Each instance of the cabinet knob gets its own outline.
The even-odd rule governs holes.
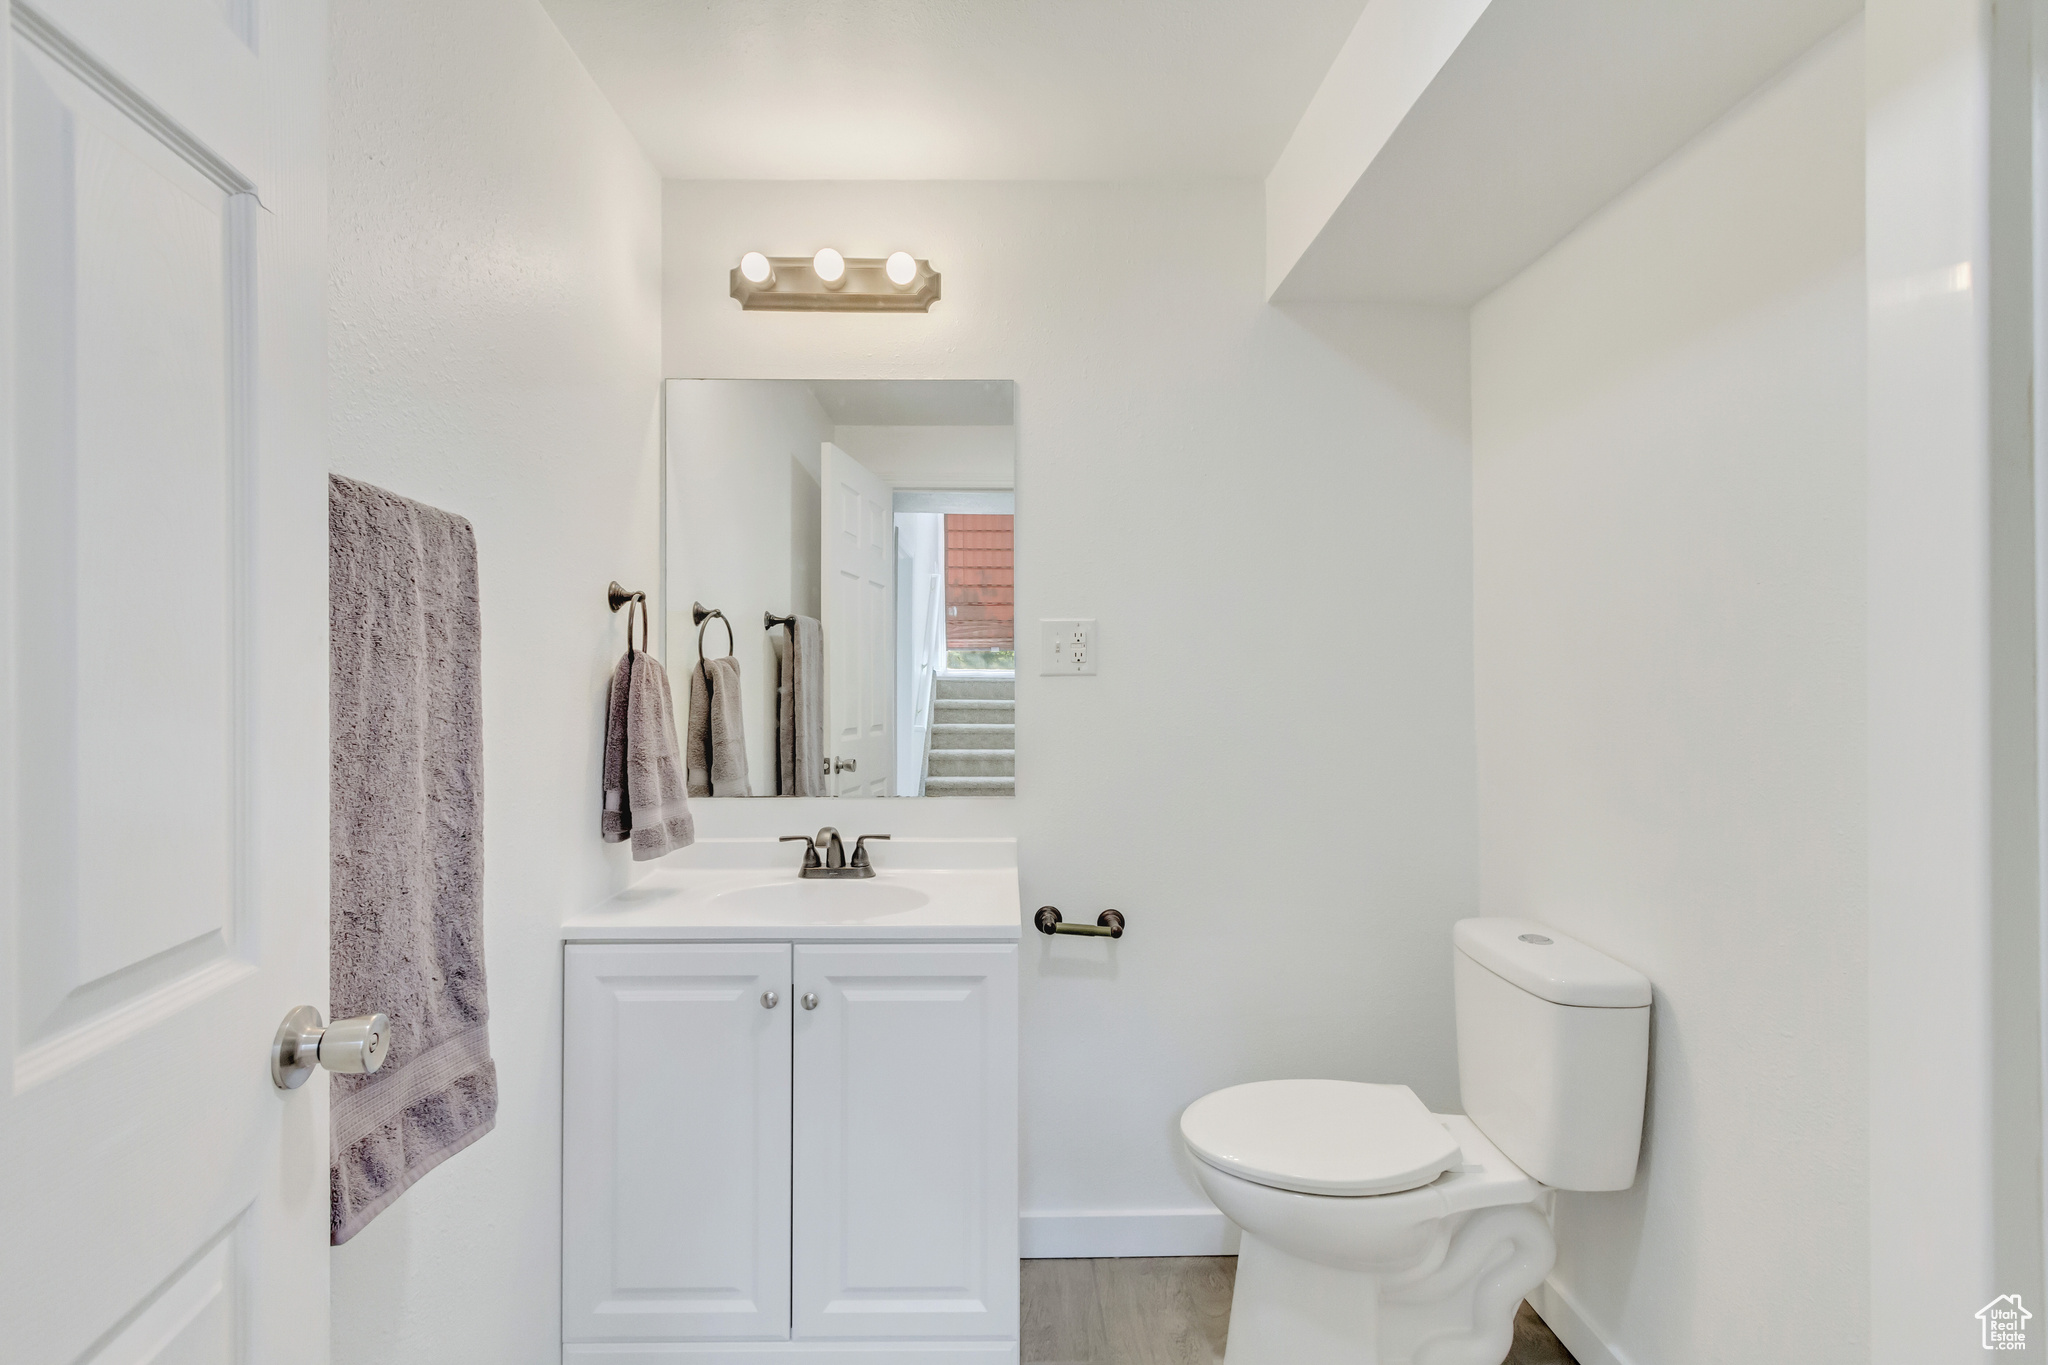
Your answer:
[[[805,992],[801,998],[801,1003],[804,1009],[813,1010],[818,1006],[819,998],[815,993]]]
[[[770,990],[764,992],[761,997],[761,1003],[764,1009],[775,1009],[779,1003],[779,996],[777,992]]]

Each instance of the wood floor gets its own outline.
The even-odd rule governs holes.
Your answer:
[[[1022,1365],[1219,1365],[1223,1361],[1236,1261],[1229,1257],[1081,1259],[1077,1260],[1027,1260],[1022,1263]],[[1517,1319],[1515,1344],[1504,1365],[1576,1365],[1571,1356],[1525,1303]]]

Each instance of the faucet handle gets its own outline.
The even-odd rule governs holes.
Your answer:
[[[870,865],[870,857],[865,849],[865,843],[870,840],[888,841],[892,836],[884,835],[864,835],[857,838],[856,845],[852,858],[851,865],[855,867],[866,867]]]
[[[798,841],[806,844],[806,851],[803,866],[807,868],[821,867],[822,862],[816,845],[808,835],[797,835],[795,836],[781,836],[779,841],[784,842]]]

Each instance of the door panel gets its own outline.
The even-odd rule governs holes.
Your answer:
[[[564,1340],[570,1342],[645,1340],[785,1340],[789,1333],[790,947],[783,944],[570,945],[566,950],[564,1089]],[[779,996],[776,1008],[762,1007],[768,990]]]
[[[241,1309],[237,1281],[237,1238],[225,1234],[148,1299],[145,1308],[88,1357],[88,1365],[223,1365],[236,1359],[236,1331]]]
[[[280,0],[49,0],[11,6],[0,84],[10,123],[0,254],[8,264],[0,308],[0,1000],[0,1317],[8,1362],[326,1360],[326,1085],[281,1094],[269,1081],[266,1048],[288,1008],[327,1001],[327,699],[323,316],[325,22],[321,9]]]
[[[1016,946],[994,945],[797,946],[794,989],[817,994],[820,1004],[796,1017],[794,1319],[797,1338],[1007,1337],[1017,1332],[1016,1121]]]
[[[233,408],[251,384],[249,196],[245,185],[226,186],[42,50],[24,42],[14,52],[14,117],[17,262],[65,260],[70,269],[17,272],[17,428],[22,560],[46,581],[21,607],[22,702],[42,722],[23,734],[22,784],[46,797],[23,805],[23,889],[41,908],[24,922],[20,961],[25,1045],[92,1020],[224,959],[239,937],[232,825],[246,794],[237,765],[233,710],[242,646],[235,629],[236,585],[248,548],[231,514],[245,470]],[[88,856],[95,845],[123,850],[118,858]]]

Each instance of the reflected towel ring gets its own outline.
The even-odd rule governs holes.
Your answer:
[[[701,603],[693,603],[692,613],[693,621],[700,626],[698,645],[700,668],[707,684],[710,680],[703,646],[705,633],[711,619],[719,619],[728,631],[728,657],[736,656],[736,642],[729,619],[725,618],[721,610],[704,608]]]

